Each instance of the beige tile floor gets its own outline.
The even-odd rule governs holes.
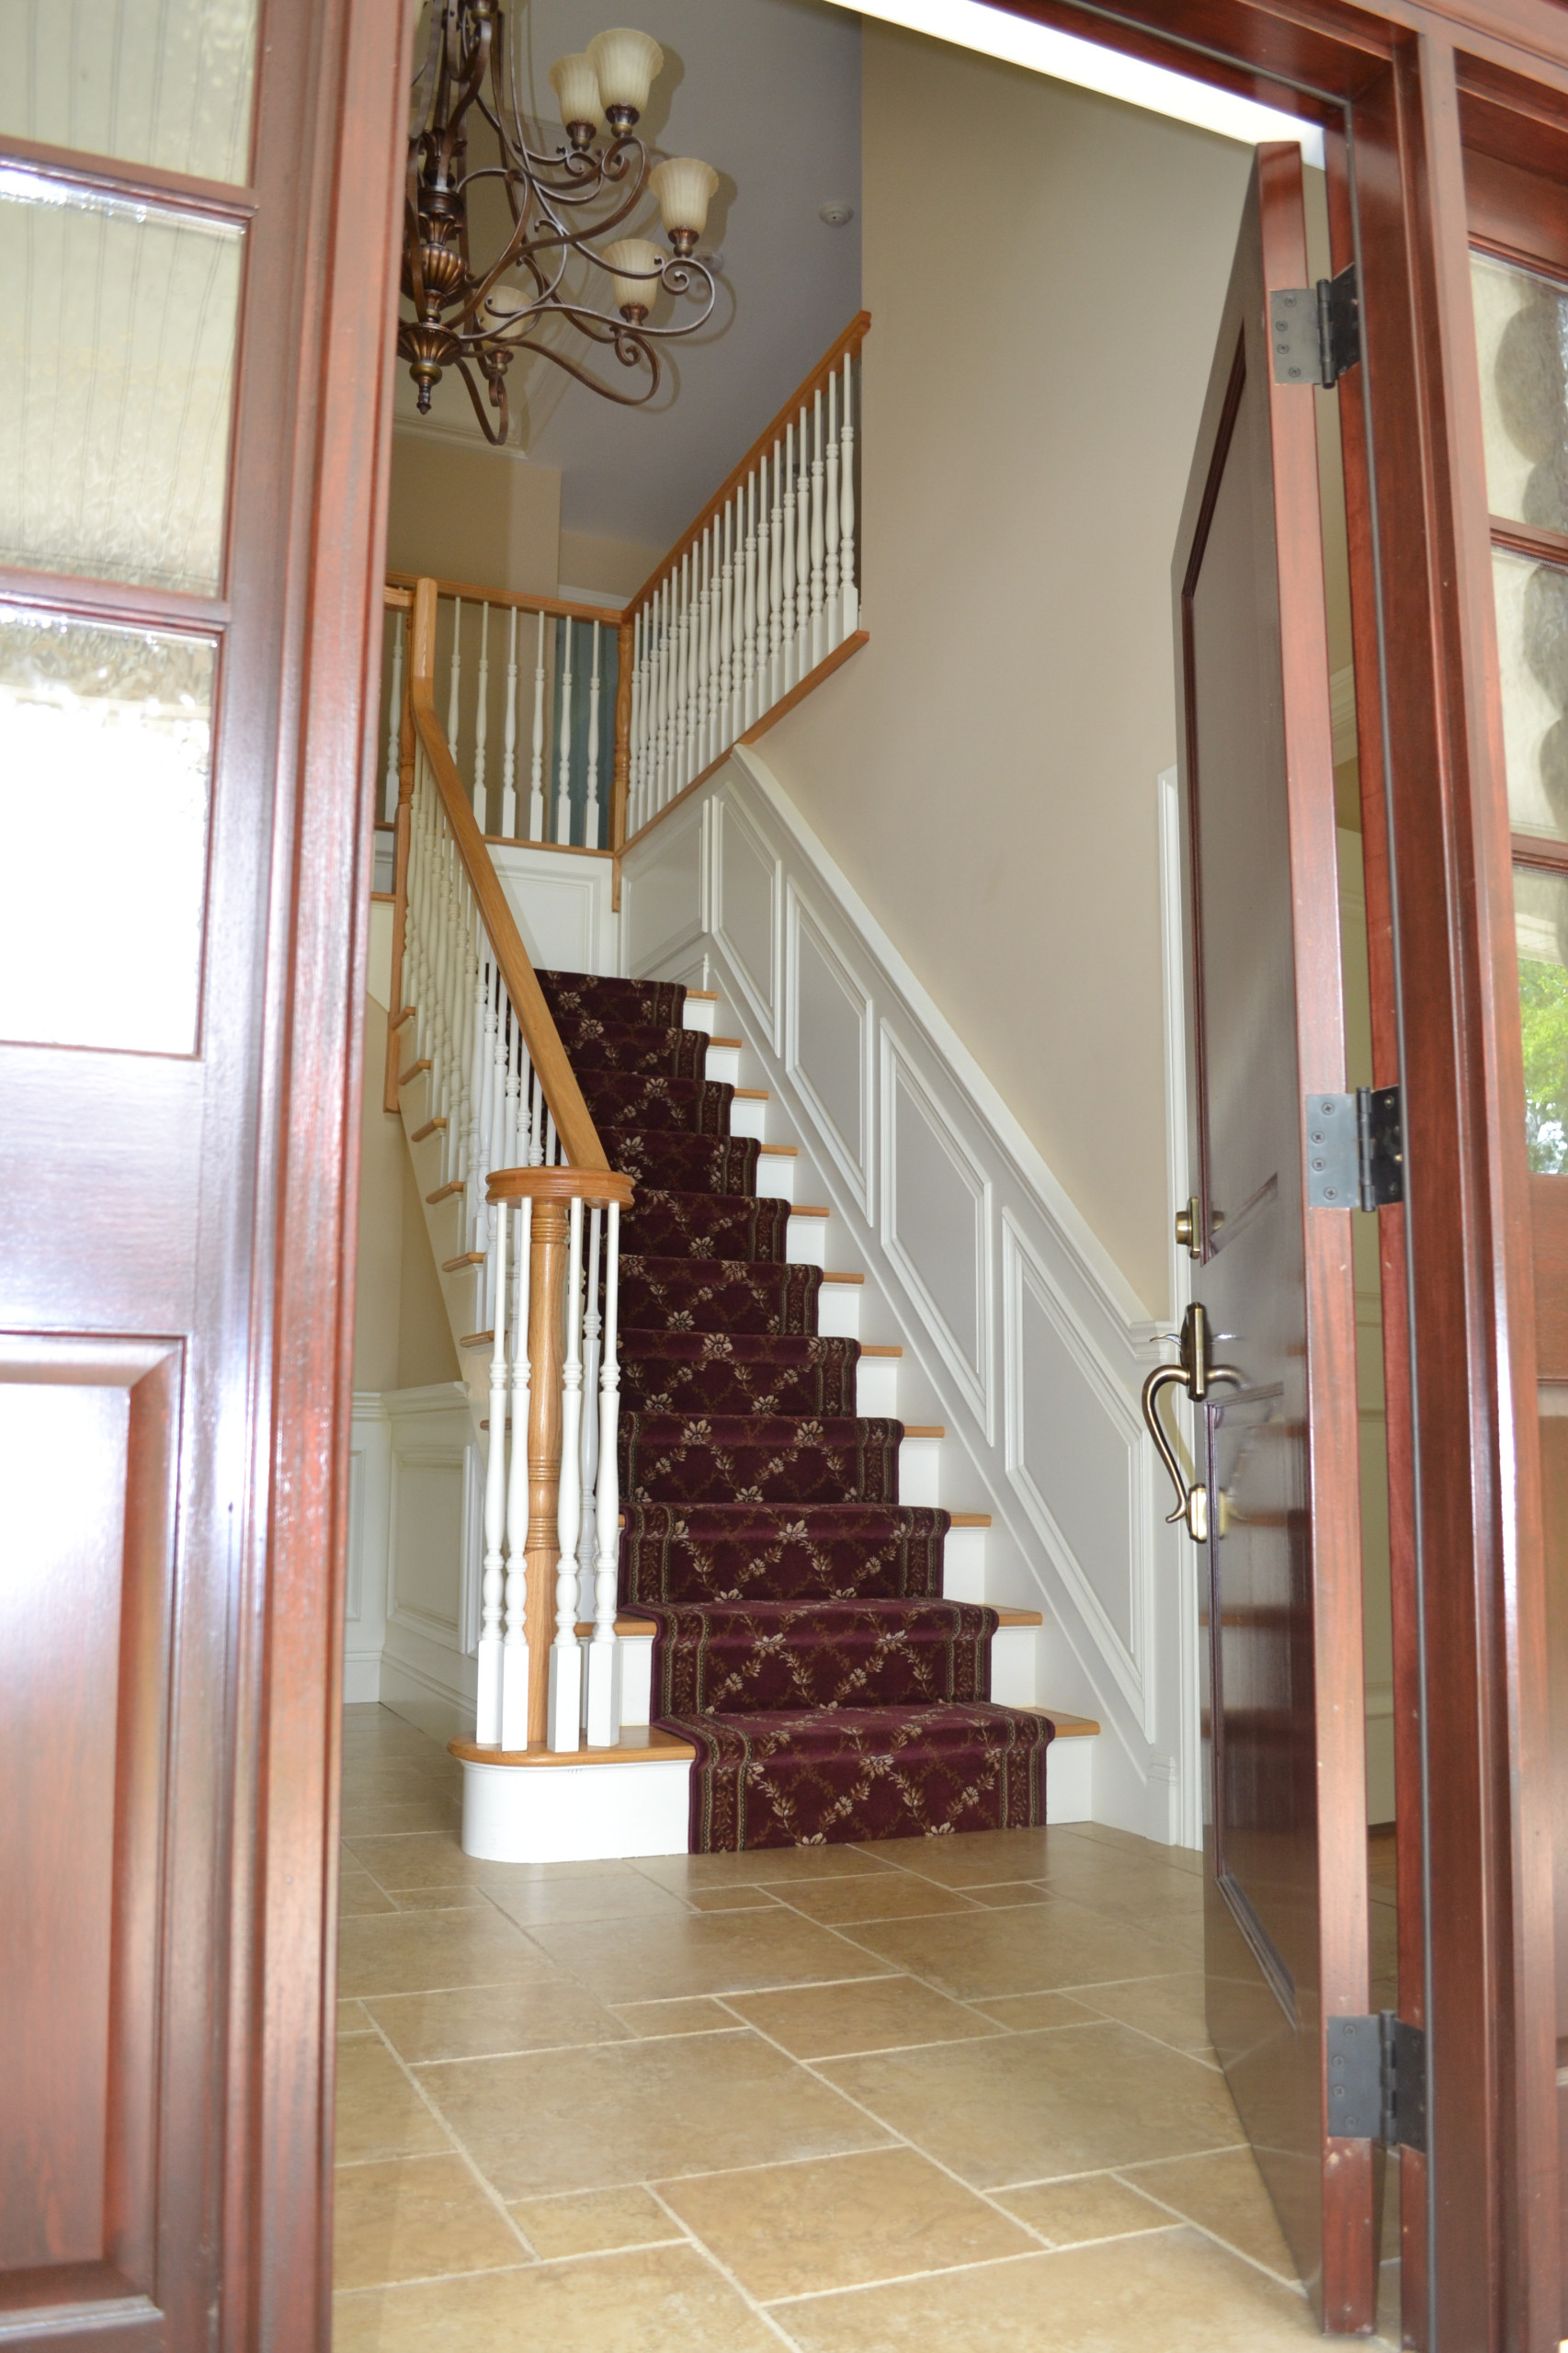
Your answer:
[[[346,1711],[336,2248],[338,2353],[941,2353],[971,2347],[1008,2353],[1275,2353],[1317,2336],[1209,2044],[1202,2018],[1201,1891],[1196,1859],[1098,1826],[630,1864],[506,1867],[471,1861],[458,1844],[458,1769],[436,1743],[383,1708]],[[1387,2265],[1384,2343],[1396,2343],[1396,2265]]]

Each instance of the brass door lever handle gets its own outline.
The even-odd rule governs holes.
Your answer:
[[[1188,1307],[1180,1336],[1180,1361],[1155,1367],[1146,1379],[1141,1394],[1144,1421],[1178,1498],[1176,1508],[1166,1516],[1166,1525],[1183,1522],[1195,1543],[1206,1543],[1209,1533],[1208,1492],[1202,1483],[1187,1483],[1159,1411],[1158,1399],[1166,1387],[1180,1386],[1197,1403],[1204,1402],[1211,1386],[1241,1384],[1242,1376],[1234,1368],[1213,1365],[1210,1360],[1210,1336],[1206,1310],[1198,1302]]]

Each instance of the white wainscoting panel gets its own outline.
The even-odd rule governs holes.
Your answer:
[[[1125,1696],[1151,1733],[1141,1661],[1146,1654],[1150,1568],[1144,1438],[1140,1415],[1011,1214],[1002,1220],[1005,1388],[1007,1399],[1006,1468],[1035,1526],[1118,1673]]]
[[[787,983],[784,1063],[787,1073],[814,1113],[824,1139],[869,1218],[874,1214],[872,1151],[875,1038],[871,995],[835,946],[792,881],[787,889]]]
[[[912,1054],[885,1019],[882,1026],[882,1238],[886,1251],[916,1300],[990,1445],[994,1436],[993,1382],[992,1184],[958,1127],[920,1075]]]
[[[617,955],[616,925],[612,915],[613,862],[608,858],[492,840],[491,856],[529,956],[537,967],[597,973],[614,972]]]
[[[710,863],[713,931],[770,1049],[778,1044],[780,917],[782,874],[776,851],[751,817],[733,797],[722,795],[710,804]]]
[[[1157,1838],[1195,1843],[1199,1817],[1197,1725],[1176,1663],[1175,1587],[1138,1402],[1142,1379],[1159,1355],[1157,1325],[913,971],[754,748],[740,748],[676,814],[629,851],[623,867],[629,974],[699,982],[721,995],[720,1019],[742,1030],[744,1083],[767,1089],[765,1140],[799,1150],[795,1198],[829,1206],[828,1267],[863,1276],[854,1324],[864,1340],[899,1345],[898,1409],[904,1421],[941,1421],[941,1501],[955,1511],[990,1513],[979,1574],[988,1602],[1040,1609],[1039,1699],[1101,1722],[1092,1777],[1094,1817]],[[701,824],[707,850],[694,904],[691,834]]]
[[[467,1397],[460,1383],[384,1392],[381,1400],[391,1434],[385,1624],[379,1697],[386,1704],[442,1740],[472,1734],[475,1665],[465,1641],[473,1612],[472,1594],[481,1572],[480,1451]]]
[[[385,1638],[392,1433],[381,1393],[357,1391],[353,1395],[350,1448],[344,1675],[344,1697],[347,1703],[374,1702],[380,1699],[381,1668]]]
[[[704,879],[705,807],[696,796],[657,826],[658,854],[651,858],[634,850],[631,863],[623,869],[621,926],[624,937],[624,968],[627,975],[639,976],[665,969],[700,938],[704,924]]]

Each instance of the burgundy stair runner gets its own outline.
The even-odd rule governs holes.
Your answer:
[[[1043,1822],[1047,1719],[988,1700],[994,1610],[941,1597],[947,1512],[898,1503],[899,1422],[854,1415],[858,1342],[816,1335],[819,1269],[785,1262],[789,1206],[756,1194],[757,1143],[728,1134],[733,1088],[705,1078],[706,1036],[685,1029],[680,986],[542,972],[539,977],[612,1165],[636,1178],[635,1203],[622,1222],[620,1302],[622,1538],[620,1602],[654,1621],[652,1713],[655,1723],[694,1744],[689,1846],[702,1852],[1021,1826]]]

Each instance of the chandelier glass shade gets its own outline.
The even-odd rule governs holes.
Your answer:
[[[661,345],[695,333],[710,317],[717,295],[713,274],[695,254],[719,175],[701,160],[678,156],[654,164],[635,131],[665,59],[657,41],[623,28],[598,33],[583,53],[559,58],[549,74],[565,136],[548,153],[524,114],[499,0],[430,0],[425,54],[412,94],[402,289],[407,308],[398,323],[398,348],[417,388],[419,413],[428,414],[435,386],[451,367],[462,376],[486,438],[499,445],[509,434],[507,372],[520,351],[542,355],[603,396],[628,406],[648,402],[661,384]],[[499,186],[506,213],[491,258],[480,262],[471,249],[470,195],[483,183]],[[647,194],[657,203],[669,251],[625,229]],[[470,129],[484,154],[470,165]]]

